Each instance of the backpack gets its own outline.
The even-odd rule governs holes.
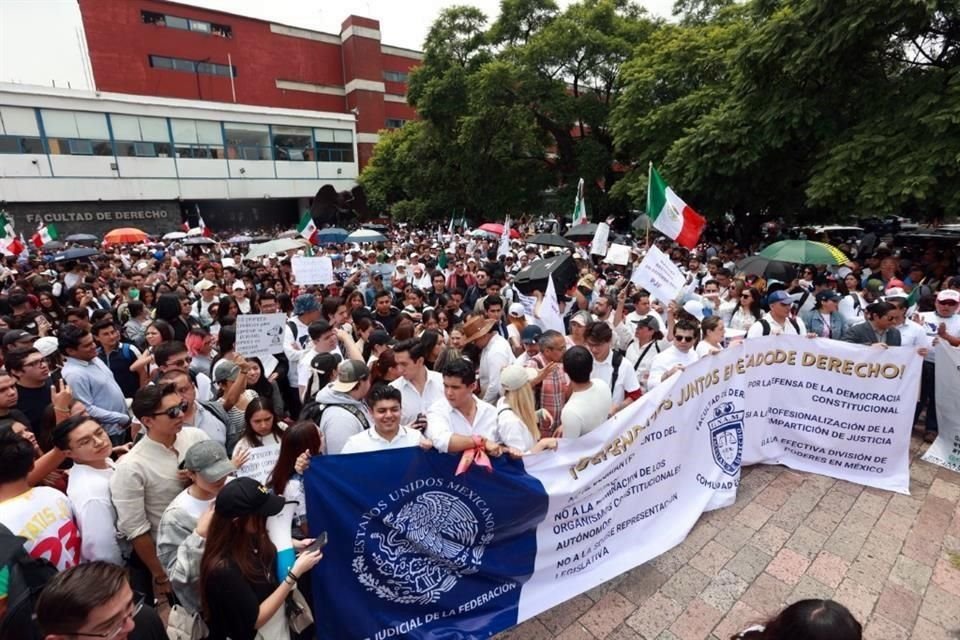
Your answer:
[[[299,417],[302,420],[310,420],[319,426],[324,412],[328,407],[338,407],[346,411],[355,417],[363,426],[364,430],[370,429],[370,425],[367,418],[356,406],[348,404],[331,404],[319,403],[314,400],[310,400],[304,404]]]
[[[625,354],[619,350],[614,350],[612,364],[613,370],[610,387],[611,393],[613,393],[619,376],[619,370]]]
[[[766,319],[760,319],[759,322],[761,324],[763,331],[761,335],[765,336],[770,335],[771,327],[769,323]],[[794,328],[797,335],[801,334],[799,325],[793,317],[789,317],[788,319],[791,324]]]
[[[28,555],[24,546],[25,539],[15,535],[6,527],[0,523],[0,567],[8,571],[7,610],[0,622],[0,640],[41,640],[39,630],[32,620],[37,598],[45,585],[58,573],[56,567],[44,558],[34,558]]]

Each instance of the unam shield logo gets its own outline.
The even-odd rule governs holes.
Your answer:
[[[740,470],[743,446],[743,411],[736,411],[732,402],[724,402],[714,409],[715,418],[708,422],[710,433],[713,456],[716,464],[728,475],[733,476]]]
[[[454,482],[432,478],[417,480],[389,494],[388,501],[382,500],[362,516],[355,539],[352,567],[361,585],[382,599],[401,604],[429,604],[437,602],[443,593],[450,591],[462,576],[478,572],[486,546],[493,538],[494,523],[491,510],[485,500],[470,489]]]

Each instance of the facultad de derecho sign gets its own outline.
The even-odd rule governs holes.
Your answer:
[[[27,213],[24,217],[26,222],[39,224],[83,222],[102,221],[106,222],[121,221],[153,220],[166,219],[169,214],[164,209],[146,209],[142,210],[112,211],[81,211],[38,213]]]

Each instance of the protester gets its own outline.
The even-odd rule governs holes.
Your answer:
[[[563,408],[561,415],[561,423],[564,438],[577,438],[594,430],[608,418],[613,407],[612,394],[606,382],[592,377],[594,358],[585,347],[576,346],[567,350],[563,357],[563,371],[570,381],[571,393]]]
[[[402,425],[402,392],[393,386],[385,386],[371,391],[369,398],[370,409],[374,426],[350,437],[345,443],[341,452],[345,454],[384,450],[408,447],[420,447],[426,449],[432,447],[431,441],[425,438],[420,429]]]
[[[612,413],[616,413],[628,406],[642,395],[642,390],[633,367],[622,352],[612,348],[614,336],[609,323],[602,321],[595,321],[586,326],[585,333],[586,345],[594,359],[591,377],[602,380],[611,389],[613,406]]]
[[[843,341],[857,344],[868,345],[901,346],[901,340],[899,331],[895,325],[900,321],[895,306],[888,302],[880,301],[868,305],[865,310],[865,321],[848,327],[841,337]]]
[[[403,414],[401,420],[402,424],[422,432],[425,428],[426,413],[433,404],[443,398],[444,389],[442,376],[439,372],[430,370],[426,367],[424,348],[420,341],[414,339],[398,343],[393,346],[393,351],[400,377],[389,384],[401,392]]]
[[[536,410],[533,394],[530,383],[538,376],[534,370],[515,364],[505,368],[501,374],[501,379],[504,390],[504,395],[497,404],[497,438],[503,445],[524,453],[536,453],[548,449],[555,449],[557,445],[556,438],[541,438],[541,423],[545,425],[544,431],[551,432],[554,418],[549,412]]]
[[[648,379],[648,386],[652,389],[668,378],[681,371],[699,360],[699,356],[694,346],[700,335],[700,329],[698,324],[694,319],[682,318],[675,324],[672,345],[654,358],[652,362]]]
[[[786,291],[777,290],[767,296],[767,302],[770,310],[763,317],[751,326],[747,333],[747,338],[751,338],[769,335],[806,335],[806,329],[802,319],[794,318],[791,314],[793,302],[792,297]]]
[[[740,633],[733,635],[729,640],[862,640],[862,628],[846,607],[832,600],[821,600],[809,599],[796,602],[787,607],[775,617],[762,625],[756,625]]]
[[[841,298],[836,292],[826,289],[815,294],[814,307],[803,314],[803,321],[808,330],[819,337],[837,339],[841,339],[844,335],[848,324],[842,313],[837,310]]]
[[[361,360],[345,360],[337,367],[337,380],[318,392],[315,401],[322,406],[321,417],[315,421],[323,437],[323,454],[339,454],[349,438],[354,435],[370,428],[372,421],[367,405],[363,401],[370,389],[370,371]]]

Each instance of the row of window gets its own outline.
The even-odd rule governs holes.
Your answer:
[[[402,119],[392,119],[388,118],[385,122],[385,127],[388,129],[396,129],[402,127],[408,120]]]
[[[405,72],[389,71],[383,71],[383,78],[385,81],[406,83],[408,79],[409,74]]]
[[[42,137],[36,109],[0,106],[0,153],[153,157],[338,162],[354,162],[353,131],[343,129],[278,126],[254,124],[40,109],[39,114],[44,129]]]
[[[236,78],[237,74],[236,66],[232,66],[206,61],[199,61],[155,55],[148,55],[150,66],[154,68],[174,70],[200,74],[230,77],[231,75]]]
[[[228,25],[213,23],[205,21],[191,19],[149,11],[141,11],[141,18],[144,23],[158,26],[178,29],[196,32],[228,38],[232,38],[232,28]]]

